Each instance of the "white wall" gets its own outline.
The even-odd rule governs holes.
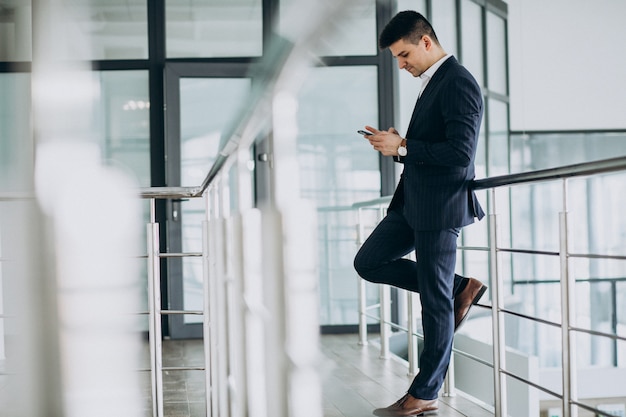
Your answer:
[[[626,128],[626,26],[623,21],[626,14],[626,1],[620,0],[506,0],[509,6],[509,56],[511,112],[511,130],[532,130],[622,129]]]

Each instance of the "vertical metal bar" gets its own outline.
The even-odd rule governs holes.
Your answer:
[[[243,287],[242,277],[243,273],[243,266],[241,260],[246,255],[243,251],[242,217],[238,213],[231,216],[228,220],[226,229],[227,267],[226,298],[227,302],[229,363],[229,404],[231,417],[243,417],[248,415],[244,402],[246,397],[245,391],[246,387],[245,380],[245,354],[244,350],[245,344],[245,326],[242,293]]]
[[[577,409],[571,402],[577,400],[576,373],[576,357],[574,349],[573,336],[570,329],[574,324],[574,307],[575,301],[574,297],[575,283],[574,276],[569,274],[568,233],[567,204],[567,179],[563,179],[563,211],[559,214],[560,226],[560,250],[561,296],[561,307],[562,321],[561,325],[562,341],[562,370],[563,396],[562,401],[563,417],[576,417],[578,414]]]
[[[362,279],[358,278],[358,291],[359,313],[359,345],[368,345],[367,323],[367,319],[366,314],[367,307],[366,282]]]
[[[161,342],[160,287],[159,229],[159,225],[156,221],[156,204],[155,199],[150,199],[150,221],[147,227],[148,271],[148,292],[149,314],[149,338],[151,365],[152,413],[154,417],[163,417],[162,366],[162,346]]]
[[[388,285],[380,285],[379,295],[380,299],[380,326],[381,348],[381,352],[380,354],[381,358],[389,358],[389,342],[391,330],[390,322],[391,318],[390,293],[390,289]],[[380,221],[384,216],[385,210],[382,204],[379,208],[378,220]]]
[[[416,328],[415,324],[416,322],[414,300],[414,293],[406,290],[407,298],[407,313],[408,347],[408,353],[409,369],[408,371],[409,375],[416,375],[418,368],[418,348],[417,343]]]
[[[613,334],[618,335],[618,319],[617,310],[618,306],[617,297],[617,282],[613,280],[611,283],[611,307],[612,311],[611,318],[611,330]],[[612,360],[613,366],[617,368],[619,366],[618,359],[618,340],[613,338],[612,343]]]
[[[228,213],[229,194],[230,190],[228,186],[228,172],[226,171],[217,179],[218,183],[218,203],[220,207],[219,215],[214,223],[213,227],[217,229],[215,245],[217,251],[216,256],[216,269],[217,273],[214,277],[216,283],[215,290],[215,296],[213,302],[216,304],[218,311],[213,324],[217,321],[217,343],[219,355],[218,370],[218,398],[219,405],[218,410],[218,416],[230,416],[229,373],[229,365],[231,360],[229,347],[228,330],[230,320],[228,307],[227,294],[227,287],[228,283],[226,259],[226,217]]]
[[[209,243],[209,192],[205,192],[203,199],[205,210],[205,219],[202,224],[202,228],[203,278],[203,344],[205,371],[204,379],[205,383],[205,399],[207,416],[212,415],[213,402],[212,399],[212,388],[211,373],[212,367],[211,358],[213,353],[211,351],[211,321],[210,308],[211,304],[210,295],[210,284]]]
[[[218,371],[219,361],[218,336],[217,338],[218,327],[217,290],[217,270],[216,266],[217,260],[217,236],[218,230],[215,219],[219,212],[219,208],[217,192],[213,186],[209,191],[209,195],[207,204],[209,212],[208,219],[208,241],[207,245],[208,259],[208,283],[207,294],[208,298],[209,334],[208,346],[205,346],[205,356],[208,349],[210,358],[209,360],[210,364],[209,373],[207,380],[209,384],[206,389],[211,391],[211,399],[210,404],[207,404],[207,415],[214,416],[219,416],[219,384]]]
[[[503,295],[503,282],[498,272],[497,229],[497,215],[495,211],[496,194],[494,189],[492,189],[492,199],[493,213],[489,215],[489,252],[492,302],[493,344],[494,386],[494,408],[496,417],[507,417],[507,400],[506,379],[501,370],[505,368],[506,358],[506,348],[504,334],[504,323],[502,309],[504,304]]]
[[[366,315],[367,305],[367,301],[366,284],[364,280],[358,277],[358,294],[359,316],[359,345],[368,345],[367,336],[367,319]],[[365,232],[363,222],[362,208],[358,208],[357,213],[357,245],[360,247],[363,243],[365,239]]]
[[[452,355],[446,376],[444,380],[443,391],[443,397],[452,397],[456,395],[455,384],[455,378],[454,355],[454,351]]]
[[[390,314],[391,310],[390,305],[390,289],[388,285],[383,284],[379,286],[380,302],[380,357],[385,359],[389,357],[389,343],[391,326],[390,325]]]
[[[215,179],[216,186],[214,190],[213,207],[213,215],[210,223],[211,269],[211,325],[212,329],[211,342],[214,354],[213,367],[213,401],[216,405],[216,411],[214,415],[229,416],[228,407],[229,403],[228,392],[228,334],[227,325],[228,321],[225,297],[226,293],[225,260],[225,224],[224,215],[226,194],[229,190],[225,186],[224,178],[221,176]]]
[[[367,346],[367,316],[365,315],[367,311],[367,289],[365,285],[365,281],[359,277],[357,277],[358,281],[359,301],[359,345]],[[360,206],[357,210],[357,246],[360,247],[365,240],[365,227],[363,224],[363,210]]]

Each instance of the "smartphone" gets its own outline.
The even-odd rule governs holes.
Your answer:
[[[371,135],[374,133],[367,131],[363,130],[359,130],[356,132],[362,135]]]

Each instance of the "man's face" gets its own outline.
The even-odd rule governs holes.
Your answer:
[[[415,77],[417,77],[427,70],[430,65],[427,65],[428,60],[427,47],[427,43],[423,38],[416,44],[400,39],[388,47],[393,56],[397,59],[399,68],[404,69],[411,73]]]

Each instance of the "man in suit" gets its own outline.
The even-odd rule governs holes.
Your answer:
[[[424,339],[424,348],[420,357],[420,369],[405,395],[392,405],[374,410],[376,416],[407,416],[420,415],[438,410],[438,397],[450,360],[454,331],[463,323],[471,306],[479,300],[487,288],[478,280],[455,275],[457,238],[461,228],[483,217],[484,213],[470,185],[474,177],[474,162],[483,110],[483,102],[480,88],[472,75],[441,47],[430,23],[419,13],[412,11],[399,12],[387,25],[379,37],[379,47],[390,51],[397,60],[399,67],[422,79],[422,88],[404,139],[393,127],[385,131],[366,126],[371,135],[365,135],[374,149],[404,165],[403,172],[385,217],[378,225],[355,256],[354,265],[360,276],[368,281],[387,284],[420,293]],[[415,250],[417,263],[402,257]]]

